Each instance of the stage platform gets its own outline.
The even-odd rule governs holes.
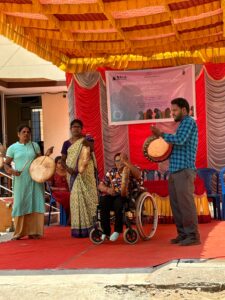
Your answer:
[[[45,228],[45,236],[39,240],[30,240],[25,238],[21,240],[4,242],[0,244],[0,270],[30,270],[34,269],[38,270],[45,269],[81,269],[104,268],[142,268],[156,266],[175,259],[194,259],[225,258],[225,239],[223,238],[225,230],[225,222],[219,221],[212,221],[211,223],[201,224],[199,225],[202,243],[201,245],[184,247],[177,245],[170,245],[169,240],[177,235],[174,224],[160,224],[157,229],[155,236],[149,241],[144,241],[140,240],[137,244],[133,245],[126,244],[123,240],[122,236],[114,243],[108,241],[100,245],[94,245],[88,238],[76,239],[70,237],[70,227],[52,226]]]

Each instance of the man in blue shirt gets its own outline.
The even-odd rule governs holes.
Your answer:
[[[185,98],[176,98],[171,101],[171,109],[172,115],[175,121],[180,123],[175,134],[162,133],[157,127],[151,127],[152,133],[158,137],[163,137],[165,141],[173,145],[172,153],[169,159],[170,162],[169,167],[170,176],[169,177],[169,191],[170,201],[174,219],[177,229],[178,236],[170,241],[173,244],[178,244],[182,246],[197,245],[201,243],[198,228],[198,221],[196,207],[194,201],[194,182],[196,175],[196,169],[195,164],[198,140],[198,129],[195,120],[189,116],[189,104]]]

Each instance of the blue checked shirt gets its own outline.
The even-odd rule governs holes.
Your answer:
[[[169,171],[172,173],[179,171],[183,169],[187,169],[187,168],[196,170],[195,163],[197,149],[198,139],[198,131],[196,123],[193,118],[189,116],[185,116],[180,123],[175,134],[171,134],[163,133],[162,137],[164,138],[166,142],[173,144],[173,148],[172,153],[170,157]]]

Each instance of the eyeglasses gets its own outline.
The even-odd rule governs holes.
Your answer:
[[[114,161],[116,162],[114,163],[120,162],[122,160],[118,159]]]
[[[82,127],[78,125],[74,125],[70,128],[80,128]]]

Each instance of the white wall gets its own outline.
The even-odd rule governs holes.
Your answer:
[[[42,97],[43,121],[43,128],[44,142],[45,152],[50,146],[54,146],[54,153],[50,156],[53,158],[61,154],[61,150],[63,142],[69,138],[69,122],[68,103],[68,99],[63,97],[62,93],[57,94],[43,94]]]

